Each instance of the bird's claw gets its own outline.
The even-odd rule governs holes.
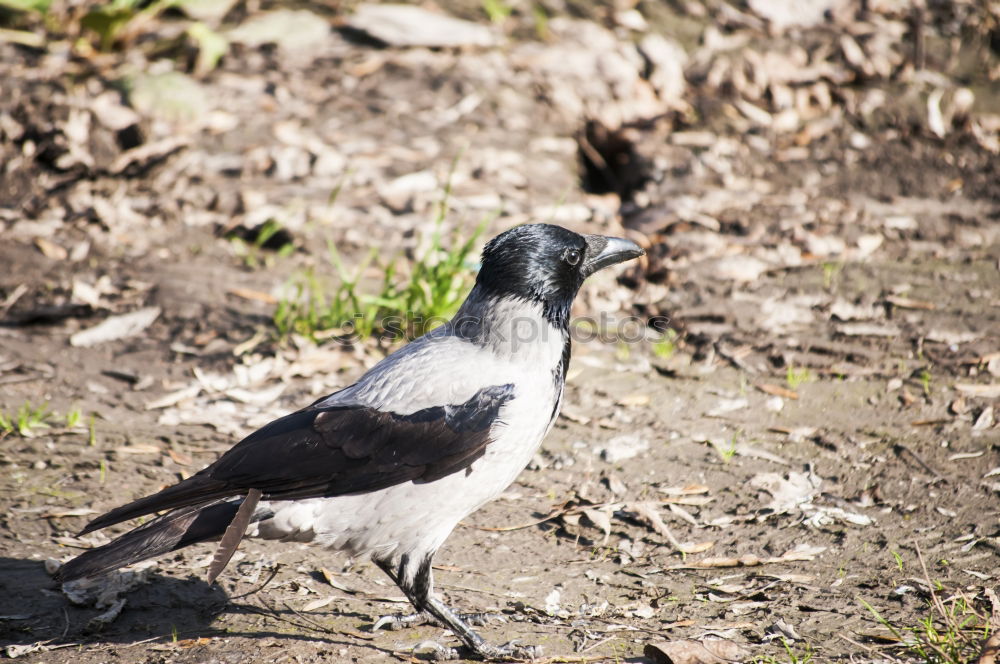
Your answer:
[[[422,613],[407,614],[409,615],[398,614],[388,615],[380,617],[372,626],[372,632],[376,632],[380,629],[384,627],[392,631],[400,630],[409,627],[424,624],[433,619]]]
[[[435,641],[429,640],[421,642],[414,646],[413,651],[424,650],[429,650],[432,661],[443,661],[460,659],[457,649],[441,645]]]

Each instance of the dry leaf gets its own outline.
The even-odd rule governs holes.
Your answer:
[[[926,310],[933,310],[937,307],[934,303],[925,301],[917,300],[900,296],[890,295],[885,298],[887,302],[899,308],[907,309]]]
[[[714,546],[714,542],[706,542],[691,544],[679,542],[663,521],[656,503],[647,501],[641,501],[625,505],[626,510],[634,512],[641,518],[648,522],[651,528],[666,539],[677,550],[687,554],[700,553],[706,551]]]
[[[74,509],[41,513],[41,518],[60,518],[86,516],[92,514],[97,514],[96,510],[85,508],[76,508]]]
[[[988,406],[982,410],[982,411],[976,419],[972,427],[972,431],[983,431],[992,427],[995,423],[994,416],[994,410],[992,406]]]
[[[770,461],[777,464],[786,466],[791,465],[788,461],[776,455],[769,452],[743,443],[739,443],[732,449],[736,455],[752,458],[756,458]]]
[[[309,612],[326,606],[333,602],[334,597],[330,596],[330,597],[316,599],[309,602],[300,609],[303,612]]]
[[[115,452],[123,454],[157,454],[161,452],[161,448],[155,445],[146,443],[146,444],[141,443],[139,444],[122,446],[114,449]]]
[[[802,561],[811,561],[818,555],[826,550],[826,547],[814,546],[803,543],[786,552],[779,557],[761,558],[750,553],[739,557],[719,557],[707,558],[689,563],[684,563],[671,566],[667,569],[706,569],[740,567],[754,567],[769,564]]]
[[[48,258],[55,260],[65,260],[68,256],[67,250],[61,246],[45,238],[37,237],[34,241],[39,250]]]
[[[190,465],[193,461],[192,456],[184,452],[171,449],[168,452],[168,456],[177,464],[185,466]]]
[[[754,387],[765,393],[777,396],[794,400],[798,400],[799,396],[796,392],[777,385],[766,383],[756,383]]]
[[[694,640],[680,640],[650,643],[645,646],[643,652],[644,656],[656,664],[724,664],[728,662],[740,662],[746,660],[751,653],[731,640],[707,638],[700,641]]]
[[[243,299],[262,302],[266,304],[276,304],[278,300],[275,296],[264,292],[250,289],[234,287],[236,288],[229,288],[227,292]]]
[[[764,564],[764,560],[752,554],[746,554],[739,557],[711,557],[685,564],[671,566],[671,569],[690,569],[742,567],[754,567]]]
[[[602,542],[602,546],[606,544],[610,536],[611,530],[611,517],[609,508],[606,507],[599,510],[587,508],[582,510],[583,513],[591,523],[600,528],[604,533],[604,538]]]
[[[151,325],[161,313],[161,309],[157,307],[148,307],[126,314],[112,316],[92,327],[76,333],[70,337],[70,344],[77,347],[87,347],[114,340],[135,336]]]
[[[908,389],[904,387],[901,391],[899,397],[900,402],[904,407],[908,407],[916,402],[916,398]]]
[[[842,335],[850,336],[898,337],[901,333],[900,328],[892,325],[882,325],[867,323],[851,323],[838,326],[837,331]]]
[[[633,393],[622,398],[618,403],[620,406],[633,407],[647,406],[651,401],[651,396],[647,393]]]
[[[202,388],[200,384],[194,384],[149,402],[144,406],[148,410],[166,408],[174,405],[184,400],[195,397],[201,392]]]
[[[12,659],[36,652],[43,652],[51,649],[47,642],[37,642],[32,644],[18,645],[14,644],[6,646],[4,653],[7,657]]]
[[[960,383],[955,385],[955,389],[960,393],[965,396],[990,399],[1000,398],[1000,384],[987,384],[983,385],[977,384],[964,384]]]
[[[706,494],[709,492],[709,486],[693,484],[680,487],[660,487],[656,490],[668,496],[684,496]]]
[[[976,664],[996,664],[997,660],[1000,655],[1000,632],[996,632],[985,641],[984,641],[982,649],[978,658]]]
[[[800,506],[809,504],[818,492],[821,481],[813,472],[802,473],[795,471],[791,471],[784,477],[776,473],[760,473],[751,478],[750,485],[756,488],[762,489],[772,495],[772,500],[765,508],[775,514],[782,514],[797,510]]]
[[[810,545],[806,543],[800,543],[777,558],[768,559],[766,562],[810,561],[826,550],[826,547]]]

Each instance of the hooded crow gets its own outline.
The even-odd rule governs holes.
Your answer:
[[[473,618],[455,613],[433,595],[431,559],[459,521],[501,493],[528,463],[559,412],[571,348],[568,326],[571,304],[585,279],[597,270],[643,255],[641,247],[626,239],[579,234],[554,225],[534,224],[511,229],[486,243],[476,284],[453,319],[389,355],[351,385],[256,430],[199,473],[161,491],[108,512],[86,525],[82,534],[155,512],[166,512],[105,545],[86,552],[62,566],[56,576],[62,582],[94,577],[122,566],[201,542],[222,539],[208,575],[213,583],[246,533],[267,538],[313,542],[354,555],[367,554],[398,585],[419,614],[380,620],[398,626],[431,618],[452,631],[475,655],[484,659],[533,658],[540,650],[511,643],[498,646],[486,642],[469,625]]]

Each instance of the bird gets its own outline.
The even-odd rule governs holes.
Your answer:
[[[401,590],[417,613],[383,618],[373,628],[433,622],[449,629],[475,657],[486,660],[534,659],[542,650],[515,642],[491,644],[474,631],[486,614],[459,614],[434,595],[431,560],[460,521],[504,491],[528,464],[559,413],[571,354],[570,311],[584,280],[598,270],[644,255],[641,246],[624,238],[582,234],[551,224],[526,224],[504,231],[485,244],[475,283],[452,319],[386,356],[352,384],[251,433],[201,471],[173,485],[105,513],[87,524],[81,535],[150,514],[161,514],[106,544],[87,551],[62,565],[54,576],[59,583],[93,579],[118,568],[201,542],[220,540],[208,575],[213,584],[246,533],[264,538],[316,543],[354,556],[367,555]]]

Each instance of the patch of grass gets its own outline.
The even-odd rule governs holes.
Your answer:
[[[512,14],[513,8],[510,4],[501,0],[481,0],[481,7],[491,22],[501,24],[505,22]]]
[[[51,0],[0,0],[0,7],[9,11],[32,12],[46,12],[51,4]]]
[[[656,357],[666,360],[671,358],[676,352],[676,341],[678,336],[676,330],[668,329],[661,338],[653,342],[652,347],[653,352]]]
[[[793,365],[789,365],[786,369],[786,382],[791,390],[795,390],[801,385],[808,382],[812,382],[816,379],[808,367],[802,367],[798,368]]]
[[[6,28],[7,39],[41,48],[48,38],[60,38],[71,42],[75,52],[88,57],[96,51],[108,52],[117,49],[139,48],[154,53],[170,53],[183,63],[190,49],[198,53],[193,68],[195,75],[202,76],[212,71],[229,49],[228,39],[203,22],[184,17],[193,15],[188,6],[199,4],[199,0],[113,0],[102,2],[69,4],[55,3],[50,0],[0,0],[0,27]],[[182,28],[186,49],[176,48],[177,39],[169,29],[162,36],[155,31],[165,21]],[[49,34],[39,40],[33,30],[12,29],[40,26]],[[156,39],[143,39],[152,32]]]
[[[43,428],[49,428],[53,414],[48,408],[47,402],[34,408],[27,400],[15,413],[11,414],[0,413],[0,433],[5,435],[15,433],[23,437],[31,437],[37,434],[37,430]]]
[[[843,268],[843,264],[838,262],[825,262],[822,264],[823,276],[823,286],[825,290],[830,290],[833,286],[836,280]]]
[[[292,279],[292,294],[280,301],[274,313],[274,323],[282,338],[294,333],[315,339],[337,335],[363,339],[371,336],[412,339],[425,333],[444,322],[457,310],[473,280],[474,245],[487,226],[485,219],[467,239],[461,239],[457,232],[452,234],[449,248],[442,242],[441,221],[439,217],[425,251],[411,264],[408,274],[401,274],[394,259],[381,267],[381,285],[373,292],[362,291],[361,277],[377,256],[374,249],[353,273],[349,272],[332,242],[328,246],[329,259],[340,279],[335,287],[326,289],[312,270]]]
[[[253,231],[252,238],[248,240],[234,235],[229,238],[232,246],[247,268],[255,269],[263,265],[269,267],[273,265],[274,256],[285,257],[293,253],[296,247],[290,242],[280,242],[283,226],[277,221],[270,218]]]
[[[742,430],[738,430],[734,432],[727,445],[720,441],[719,443],[712,441],[711,443],[723,462],[728,462],[736,456],[737,451],[738,441],[743,432]]]
[[[534,25],[536,36],[539,40],[546,41],[549,37],[549,30],[548,25],[549,21],[549,17],[547,12],[543,5],[539,3],[534,3],[531,9],[531,13]]]
[[[782,659],[769,655],[756,656],[753,660],[755,664],[786,664],[809,664],[813,659],[813,650],[809,643],[804,644],[804,652],[798,654],[786,638],[781,637],[781,641],[786,653],[786,658]]]
[[[735,457],[737,448],[736,443],[736,436],[735,433],[730,442],[729,446],[720,450],[720,454],[723,460],[728,462],[730,460]]]
[[[82,422],[83,414],[81,409],[77,408],[73,408],[65,415],[65,427],[71,429],[76,428]]]
[[[628,645],[623,641],[615,640],[610,643],[610,647],[612,652],[613,662],[616,664],[620,664],[626,660],[628,653]]]
[[[904,572],[904,562],[902,556],[896,551],[891,551],[892,555],[895,561],[896,565],[900,572]]]
[[[318,334],[335,330],[343,335],[353,333],[362,338],[370,336],[374,327],[373,321],[376,308],[363,306],[358,283],[375,254],[374,249],[352,275],[348,273],[334,244],[328,243],[328,259],[338,273],[339,281],[336,288],[326,290],[312,269],[308,269],[303,273],[293,278],[291,286],[294,292],[280,301],[276,308],[273,319],[279,334],[284,337],[294,333],[316,339]]]
[[[922,369],[918,377],[925,397],[929,397],[931,393],[931,387],[932,375],[928,369]]]
[[[417,255],[408,272],[397,271],[397,257],[379,266],[381,273],[381,285],[374,292],[364,292],[361,287],[361,277],[378,256],[374,247],[352,274],[348,271],[333,242],[328,240],[328,258],[340,279],[335,287],[325,288],[311,268],[291,279],[290,284],[293,294],[282,299],[276,307],[273,320],[279,334],[283,339],[292,334],[307,336],[315,341],[332,337],[347,341],[375,336],[392,341],[415,338],[442,324],[456,312],[472,283],[477,264],[473,249],[491,218],[484,218],[469,237],[463,240],[457,230],[451,234],[449,248],[443,243],[442,226],[448,212],[452,177],[460,155],[452,163],[434,221],[434,230],[427,236],[419,238]],[[330,194],[331,205],[341,192],[342,182]]]
[[[944,599],[939,598],[936,590],[932,590],[928,606],[928,614],[911,626],[897,626],[880,614],[878,610],[861,598],[857,599],[873,616],[886,629],[899,641],[899,647],[926,664],[965,664],[976,660],[984,640],[988,638],[995,627],[991,627],[988,616],[977,610],[965,596],[960,594]]]

